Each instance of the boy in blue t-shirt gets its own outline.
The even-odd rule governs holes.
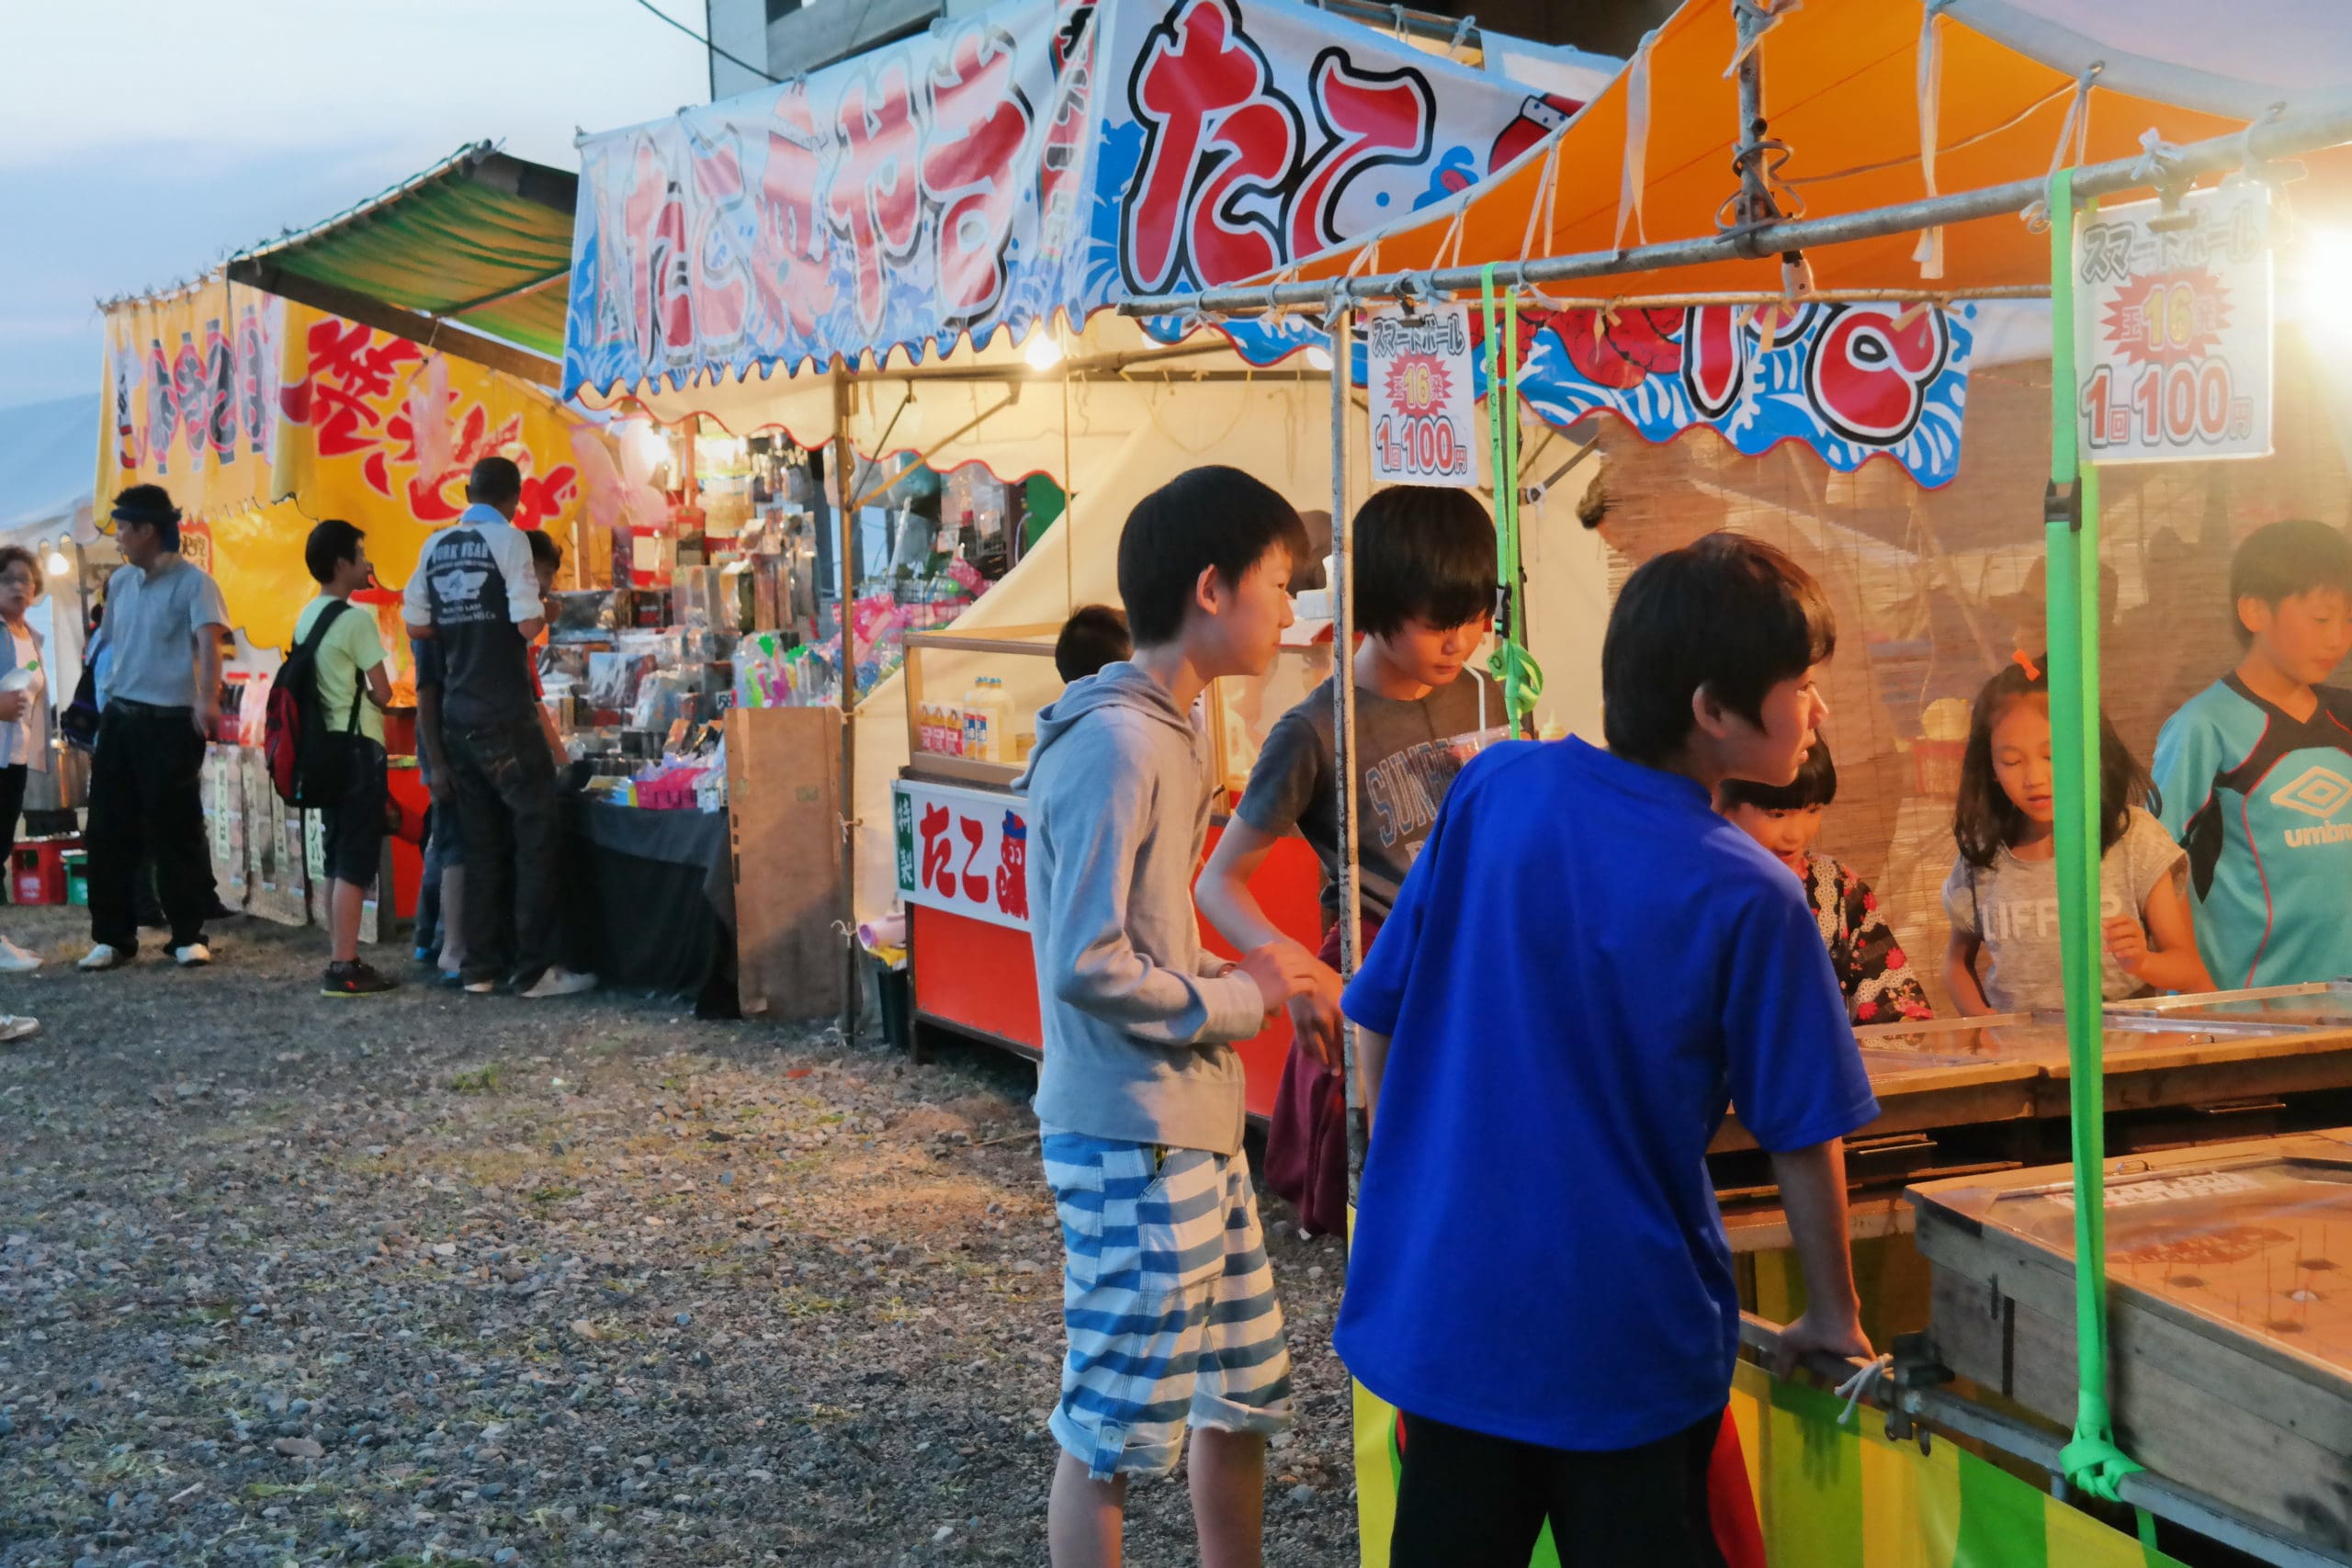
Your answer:
[[[2234,671],[2184,705],[2160,730],[2153,758],[2160,821],[2188,851],[2198,945],[2214,982],[2224,987],[2285,985],[2352,976],[2352,925],[2344,902],[2352,882],[2352,692],[2322,685],[2352,648],[2352,543],[2326,524],[2297,520],[2269,524],[2246,537],[2233,558],[2230,588],[2234,629],[2246,653]]]
[[[1403,1412],[1403,1466],[1392,1563],[1523,1565],[1547,1517],[1564,1562],[1679,1565],[1720,1562],[1708,1523],[1706,1477],[1736,1360],[1739,1319],[1732,1261],[1703,1155],[1730,1102],[1773,1162],[1812,1305],[1785,1333],[1784,1350],[1868,1356],[1848,1253],[1842,1138],[1877,1117],[1839,988],[1801,887],[1765,849],[1711,808],[1715,786],[1729,779],[1788,784],[1826,716],[1814,677],[1835,646],[1831,612],[1818,586],[1782,554],[1756,541],[1719,533],[1645,563],[1629,579],[1609,620],[1602,657],[1606,751],[1579,740],[1489,747],[1461,773],[1343,1009],[1361,1029],[1361,1062],[1374,1127],[1335,1347],[1356,1378]]]

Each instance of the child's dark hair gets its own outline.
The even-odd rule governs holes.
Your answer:
[[[2251,646],[2254,635],[2238,612],[2239,602],[2251,597],[2275,609],[2281,600],[2325,587],[2352,594],[2352,542],[2338,529],[2312,520],[2286,520],[2265,525],[2241,542],[2232,558],[2229,588],[2232,627],[2242,646]]]
[[[1129,513],[1118,545],[1117,581],[1136,647],[1167,645],[1179,637],[1202,573],[1213,568],[1221,581],[1233,587],[1277,545],[1295,556],[1306,551],[1306,530],[1295,509],[1268,485],[1236,468],[1211,465],[1187,470],[1142,499]]]
[[[1747,780],[1725,779],[1718,786],[1719,798],[1724,810],[1743,805],[1764,810],[1798,810],[1831,805],[1837,795],[1837,774],[1827,744],[1817,736],[1791,784],[1776,786]]]
[[[1382,490],[1359,507],[1352,523],[1356,626],[1366,634],[1381,637],[1401,630],[1408,620],[1419,619],[1434,629],[1452,629],[1494,611],[1497,598],[1497,531],[1485,510],[1469,491],[1453,488],[1407,485]]]
[[[1629,577],[1608,620],[1602,652],[1603,729],[1610,750],[1641,763],[1657,764],[1680,749],[1693,726],[1692,697],[1703,687],[1735,714],[1759,724],[1763,699],[1773,686],[1828,660],[1836,645],[1835,615],[1815,580],[1779,549],[1753,538],[1720,531],[1650,559]]]
[[[1975,868],[1991,868],[2002,848],[2021,833],[2027,819],[2022,810],[2007,797],[1994,772],[1991,734],[2003,715],[2019,700],[2040,700],[2046,707],[2049,691],[2046,657],[2028,668],[2014,662],[1991,678],[1977,694],[1962,761],[1954,814],[1954,836],[1961,857]],[[2151,779],[2102,712],[2100,745],[2100,852],[2112,848],[2128,828],[2131,809],[2145,801]]]
[[[323,586],[334,580],[338,565],[357,560],[364,531],[342,519],[329,519],[317,524],[307,537],[305,547],[306,565],[314,581]]]
[[[1066,621],[1057,637],[1054,657],[1058,674],[1065,683],[1093,674],[1108,664],[1129,659],[1133,650],[1126,615],[1115,607],[1091,604],[1077,610]]]
[[[532,556],[535,568],[543,568],[551,571],[560,569],[564,557],[562,547],[542,529],[524,530]]]

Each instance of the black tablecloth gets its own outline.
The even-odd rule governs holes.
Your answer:
[[[565,805],[563,936],[567,965],[595,973],[608,988],[693,998],[697,1016],[736,1016],[734,916],[729,819],[724,813],[647,810],[571,795]]]

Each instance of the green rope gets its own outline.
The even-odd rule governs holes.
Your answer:
[[[2098,490],[2097,467],[2080,463],[2076,436],[2072,170],[2061,169],[2052,176],[2050,198],[2052,298],[2052,498],[2074,491],[2079,521],[2053,503],[2046,515],[2048,650],[2062,963],[2069,1058],[2077,1289],[2078,1407],[2073,1439],[2062,1450],[2061,1465],[2071,1486],[2112,1502],[2124,1477],[2142,1468],[2124,1454],[2114,1439],[2109,1404],[2104,1210],[2103,973],[2099,846],[2101,834],[2098,574]]]
[[[1506,607],[1497,629],[1498,640],[1487,664],[1490,674],[1503,682],[1506,721],[1513,736],[1520,734],[1534,710],[1544,688],[1542,670],[1526,647],[1518,486],[1519,458],[1517,303],[1515,294],[1497,295],[1494,263],[1482,268],[1482,304],[1498,579]]]

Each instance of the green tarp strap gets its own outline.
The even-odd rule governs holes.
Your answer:
[[[1515,292],[1497,296],[1494,263],[1482,267],[1482,302],[1498,580],[1507,611],[1497,629],[1498,642],[1487,666],[1491,674],[1504,683],[1505,718],[1514,738],[1521,733],[1542,694],[1544,674],[1525,645],[1525,618],[1519,512],[1519,450],[1518,389],[1520,373]]]
[[[2061,168],[2052,177],[2048,207],[2052,252],[2052,414],[2051,481],[2045,511],[2047,550],[2048,676],[2055,805],[2055,845],[2070,1086],[2077,1291],[2078,1409],[2073,1438],[2062,1450],[2061,1464],[2069,1485],[2111,1502],[2123,1477],[2140,1469],[2115,1443],[2109,1406],[2104,1224],[2103,938],[2100,890],[2100,754],[2098,578],[2098,469],[2079,462],[2076,434],[2072,170]]]

